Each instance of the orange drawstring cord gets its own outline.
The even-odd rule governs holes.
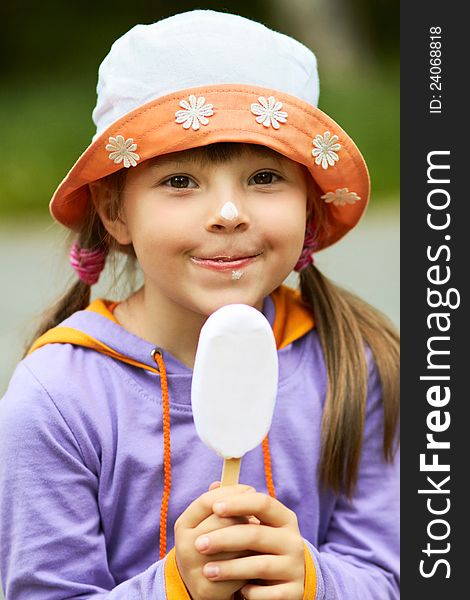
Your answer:
[[[275,498],[275,492],[273,478],[271,460],[271,456],[268,438],[267,434],[262,443],[263,456],[264,462],[264,467],[266,483],[268,492],[271,497]]]
[[[170,431],[170,418],[169,399],[168,384],[166,370],[161,350],[156,348],[152,351],[152,355],[158,366],[160,373],[162,396],[163,424],[164,452],[164,481],[162,501],[160,513],[160,560],[166,556],[167,540],[167,531],[168,509],[171,486],[171,454]]]

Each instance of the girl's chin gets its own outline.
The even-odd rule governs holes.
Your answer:
[[[259,296],[245,291],[230,290],[228,291],[222,291],[219,293],[215,292],[215,297],[209,298],[204,302],[205,308],[204,313],[208,315],[211,314],[220,308],[229,304],[245,304],[253,307],[259,310],[262,310],[263,304],[263,299],[260,299]]]

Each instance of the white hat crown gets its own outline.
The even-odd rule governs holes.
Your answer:
[[[100,67],[97,89],[97,103],[93,113],[93,120],[98,128],[94,140],[111,124],[133,110],[157,98],[185,89],[226,83],[258,86],[284,92],[317,107],[319,92],[319,84],[316,58],[312,51],[296,40],[249,19],[236,15],[208,10],[195,10],[176,15],[148,25],[136,25],[115,42]]]

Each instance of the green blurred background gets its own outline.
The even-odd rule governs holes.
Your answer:
[[[47,203],[57,185],[89,142],[95,130],[90,116],[94,105],[98,67],[113,41],[136,23],[148,23],[181,11],[197,8],[209,8],[236,13],[256,19],[273,28],[295,37],[314,50],[318,58],[321,87],[319,106],[345,128],[363,152],[371,173],[374,203],[397,201],[399,185],[399,131],[398,2],[390,0],[257,0],[230,2],[180,2],[108,0],[71,2],[54,0],[34,2],[3,2],[0,9],[0,118],[3,149],[0,162],[0,219],[47,214]]]

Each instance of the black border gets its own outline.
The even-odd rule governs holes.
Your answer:
[[[468,565],[467,536],[470,506],[470,474],[467,464],[470,443],[469,396],[465,383],[465,375],[470,369],[466,344],[470,329],[466,312],[469,278],[466,221],[470,206],[470,194],[467,183],[470,178],[470,167],[467,163],[468,107],[466,99],[469,28],[458,3],[429,0],[422,3],[402,2],[401,7],[401,329],[402,342],[401,425],[402,430],[401,463],[402,467],[401,514],[402,535],[401,543],[402,596],[405,600],[424,597],[429,600],[447,597],[468,597],[467,573],[470,569]],[[450,472],[433,474],[420,472],[419,455],[426,451],[427,415],[433,408],[427,403],[426,394],[430,381],[420,381],[420,376],[427,374],[427,341],[431,335],[437,335],[436,329],[428,329],[426,318],[433,310],[427,304],[427,289],[429,285],[427,273],[429,267],[438,262],[443,270],[449,265],[451,274],[449,283],[439,287],[458,289],[461,305],[454,309],[439,308],[435,310],[450,312],[451,327],[447,333],[439,333],[450,337],[447,347],[451,354],[442,357],[441,363],[449,365],[451,399],[446,407],[451,419],[450,427],[435,438],[450,441],[450,449],[439,451],[440,461],[450,463]],[[433,185],[427,182],[428,152],[450,150],[450,155],[439,160],[450,165],[450,183],[440,185],[449,192],[451,200],[448,210],[451,220],[449,228],[444,231],[434,231],[427,225],[428,203],[427,196]],[[441,516],[450,523],[449,537],[440,542],[429,540],[426,526],[435,517],[428,512],[426,502],[428,497],[435,498],[435,507],[444,506],[444,497],[451,501],[449,512]],[[442,91],[430,91],[430,27],[441,27]],[[450,474],[448,495],[434,495],[418,494],[418,489],[431,488],[426,481],[426,475],[433,476],[437,484]],[[446,243],[452,253],[446,262],[447,251],[435,262],[430,262],[426,254],[428,245],[435,249]],[[429,113],[429,103],[433,95],[442,97],[442,113]],[[450,546],[448,552],[427,557],[422,551],[429,541],[434,549]],[[425,578],[419,572],[420,562],[424,559],[426,573],[435,572],[431,577]],[[445,564],[433,565],[440,558],[448,560],[450,568],[450,578]],[[437,534],[446,530],[442,525],[431,529]],[[451,240],[444,240],[444,235],[451,235]]]

